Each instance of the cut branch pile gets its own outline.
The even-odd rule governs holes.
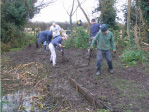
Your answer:
[[[6,86],[14,88],[20,85],[27,86],[33,86],[35,90],[40,92],[43,93],[46,88],[46,78],[45,78],[38,80],[39,70],[43,68],[43,65],[39,63],[31,62],[30,63],[17,65],[16,67],[11,67],[5,70],[3,68],[2,72],[3,76],[7,77],[9,78],[2,78],[2,82],[3,81],[7,83],[5,85],[3,82],[3,87],[5,87],[5,89],[8,87]],[[7,82],[9,81],[15,81],[15,83],[16,84],[8,84]],[[17,80],[20,81],[22,82],[20,83],[16,82]],[[14,86],[15,85],[17,86]]]

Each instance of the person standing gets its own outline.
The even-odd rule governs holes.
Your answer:
[[[53,32],[49,31],[41,31],[37,36],[37,40],[38,38],[37,43],[37,49],[38,47],[38,46],[41,42],[43,45],[43,51],[46,51],[46,43],[49,44],[50,43],[52,38],[54,34]]]
[[[55,37],[60,36],[61,27],[58,25],[54,23],[53,23],[51,27],[50,26],[50,31],[55,32],[54,38],[57,38]]]
[[[90,33],[89,46],[90,47],[91,43],[94,38],[99,31],[100,29],[100,24],[96,23],[94,18],[93,20],[92,18],[91,23],[92,25],[90,27]],[[89,47],[88,52],[88,59],[90,54],[90,49]]]
[[[112,63],[111,51],[111,47],[113,48],[113,52],[116,52],[116,49],[114,40],[113,33],[109,31],[107,26],[106,24],[102,24],[101,27],[101,31],[97,33],[96,37],[93,40],[91,44],[91,47],[90,48],[92,49],[94,45],[95,42],[97,42],[97,71],[96,75],[100,75],[101,73],[101,69],[103,57],[104,54],[106,59],[107,60],[108,68],[108,69],[111,74],[113,74],[114,73]]]
[[[56,54],[55,49],[57,45],[62,53],[63,52],[62,48],[62,44],[61,44],[63,40],[64,40],[68,39],[64,36],[60,37],[62,36],[58,36],[52,40],[49,45],[49,47],[51,54],[50,58],[50,62],[52,62],[53,66],[56,67]]]
[[[100,29],[100,24],[95,22],[95,19],[92,19],[91,22],[92,25],[90,27],[90,39],[94,39],[94,38],[99,31]]]
[[[78,26],[82,26],[82,21],[80,20],[78,20],[77,23]]]

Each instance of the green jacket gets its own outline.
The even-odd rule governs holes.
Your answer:
[[[108,31],[108,33],[107,34],[103,34],[100,30],[100,33],[99,31],[93,40],[91,44],[91,47],[93,47],[94,43],[97,42],[97,49],[102,50],[110,50],[112,45],[114,51],[116,49],[114,40],[112,32]]]

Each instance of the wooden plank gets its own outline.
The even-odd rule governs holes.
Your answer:
[[[102,104],[97,102],[94,95],[90,93],[87,89],[83,87],[76,82],[75,83],[75,79],[74,81],[73,79],[69,77],[69,79],[68,77],[69,81],[74,88],[76,88],[77,92],[80,92],[89,102],[93,104],[95,108],[99,108],[100,109],[105,108],[107,107]]]

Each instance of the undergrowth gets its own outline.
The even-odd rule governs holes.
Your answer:
[[[125,50],[122,55],[121,58],[122,62],[126,65],[135,65],[139,62],[144,63],[148,62],[148,53],[142,50],[137,50],[127,49],[129,50]]]

